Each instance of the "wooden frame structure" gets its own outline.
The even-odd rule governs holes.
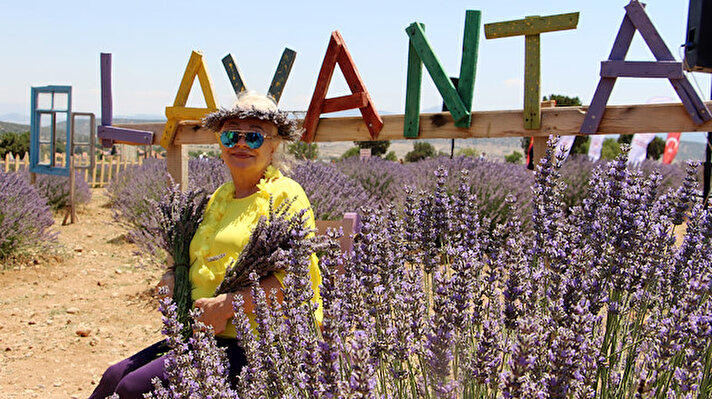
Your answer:
[[[606,101],[594,101],[593,106],[543,108],[539,98],[539,35],[544,32],[576,28],[579,13],[534,17],[485,25],[485,34],[490,38],[525,35],[527,43],[527,61],[524,110],[471,112],[467,105],[471,105],[470,86],[474,85],[478,41],[473,32],[479,24],[479,11],[467,11],[461,75],[457,88],[445,74],[426,40],[422,24],[415,22],[406,29],[410,44],[407,98],[419,99],[419,78],[425,63],[451,112],[424,114],[407,109],[404,115],[379,116],[338,31],[333,32],[307,115],[302,123],[306,131],[302,139],[308,142],[395,140],[411,137],[431,139],[518,137],[535,137],[535,159],[543,155],[542,146],[551,135],[612,134],[712,131],[708,108],[712,102],[692,101],[693,93],[683,88],[686,95],[679,95],[684,103],[607,106]],[[615,81],[616,77],[639,76],[667,77],[676,89],[684,76],[652,25],[638,0],[631,0],[626,9],[626,15],[614,47],[615,56],[602,64],[601,81]],[[196,114],[177,120],[171,120],[167,107],[168,123],[127,124],[122,127],[154,132],[153,144],[171,142],[168,148],[168,170],[177,183],[187,183],[187,153],[183,146],[189,144],[215,144],[215,134],[202,128]],[[646,64],[626,62],[624,57],[635,30],[640,30],[659,62]],[[329,99],[324,98],[337,62],[342,69],[353,94]],[[237,94],[245,88],[233,58],[229,56],[222,60]],[[358,107],[362,112],[362,117],[319,118],[320,114]],[[180,99],[183,92],[191,88],[185,84],[188,78],[191,84],[197,72],[191,69],[193,55],[176,100]],[[590,116],[598,116],[594,129],[582,128]],[[695,113],[689,108],[693,102]],[[378,126],[372,122],[377,117]]]

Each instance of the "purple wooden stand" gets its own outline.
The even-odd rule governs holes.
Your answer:
[[[115,141],[123,143],[138,145],[149,145],[153,144],[153,132],[122,128],[112,126],[113,114],[113,107],[111,81],[111,53],[101,53],[100,58],[101,82],[101,96],[102,100],[101,119],[101,126],[98,127],[97,136],[101,140],[103,148],[111,148]]]
[[[625,8],[626,12],[608,60],[601,63],[601,77],[590,106],[586,114],[580,130],[584,134],[594,134],[598,129],[615,82],[618,77],[665,78],[669,80],[692,119],[698,125],[712,119],[710,112],[694,90],[682,72],[682,64],[676,61],[644,10],[643,6],[636,0],[632,0]],[[640,33],[658,62],[637,62],[624,60],[636,30]]]

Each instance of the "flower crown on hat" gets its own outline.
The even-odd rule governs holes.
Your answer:
[[[272,122],[278,127],[278,135],[283,139],[289,141],[298,141],[302,135],[302,129],[298,129],[295,120],[288,119],[287,113],[279,111],[273,98],[253,91],[248,91],[240,94],[232,109],[222,108],[205,116],[202,121],[204,127],[217,133],[221,127],[227,120],[234,119],[244,119],[253,118]]]

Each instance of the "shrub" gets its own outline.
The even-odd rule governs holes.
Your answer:
[[[362,206],[370,202],[372,198],[359,182],[352,179],[342,173],[333,165],[320,162],[302,161],[295,164],[288,175],[302,186],[313,208],[316,219],[327,220],[337,220],[342,218],[345,212],[356,212]]]
[[[52,210],[57,210],[65,208],[69,205],[70,196],[69,177],[46,174],[37,174],[35,185],[40,195],[47,199],[48,204]],[[87,204],[91,199],[91,191],[89,186],[85,180],[82,173],[75,171],[75,204]],[[29,180],[29,173],[25,173],[25,178]]]
[[[48,229],[54,222],[51,210],[46,201],[38,192],[20,173],[5,173],[0,170],[0,259],[34,248],[46,248],[57,236]]]
[[[569,208],[580,205],[588,190],[588,184],[593,170],[606,164],[607,160],[600,160],[594,163],[589,160],[586,155],[571,154],[563,164],[560,170],[562,180],[566,185],[563,195],[565,204]],[[676,164],[669,165],[647,159],[640,164],[639,168],[646,178],[655,170],[662,175],[662,180],[658,191],[658,195],[662,194],[668,189],[676,189],[683,183],[685,176],[685,172]]]
[[[371,206],[381,206],[391,202],[400,200],[403,185],[410,179],[407,176],[409,170],[399,163],[390,161],[377,157],[371,157],[364,159],[354,157],[336,163],[337,169],[360,185],[372,199]]]
[[[350,256],[343,256],[333,242],[321,257],[323,322],[317,325],[310,301],[308,251],[281,253],[286,269],[283,302],[271,307],[254,276],[253,294],[258,334],[254,332],[243,310],[243,296],[235,295],[233,322],[247,361],[232,392],[210,333],[185,345],[173,345],[167,363],[172,365],[167,386],[157,385],[154,397],[300,397],[499,398],[705,398],[712,388],[712,335],[710,263],[712,256],[712,212],[703,208],[691,167],[683,185],[672,194],[655,198],[661,179],[658,173],[645,178],[639,170],[626,168],[626,151],[614,161],[594,168],[582,206],[565,214],[558,163],[551,159],[552,145],[532,182],[532,233],[525,232],[516,216],[497,226],[492,236],[482,236],[477,220],[477,206],[466,184],[451,192],[446,184],[451,177],[442,165],[432,172],[433,190],[419,194],[408,193],[405,210],[364,211],[361,231]],[[164,300],[163,305],[169,342],[179,343],[174,311]],[[676,246],[674,230],[687,218],[687,230],[682,245]],[[509,196],[505,206],[515,208],[520,204]]]
[[[434,157],[437,153],[433,145],[427,142],[415,142],[413,145],[413,150],[409,152],[405,155],[405,162],[416,162],[428,158]]]
[[[166,167],[166,160],[148,159],[141,165],[130,167],[115,176],[107,187],[107,193],[109,197],[115,220],[129,228],[128,239],[133,240],[144,240],[148,239],[145,234],[139,233],[156,228],[156,218],[150,215],[155,210],[150,201],[160,202],[169,186],[170,179]],[[221,159],[217,158],[189,159],[189,187],[203,190],[209,194],[213,192],[229,178],[229,173]],[[151,243],[146,243],[144,247],[151,248]]]
[[[533,181],[532,174],[522,165],[494,162],[468,157],[456,157],[452,159],[445,157],[440,157],[405,165],[409,171],[407,175],[409,180],[403,184],[413,185],[416,190],[430,192],[435,189],[436,182],[432,173],[440,167],[447,171],[448,175],[445,185],[450,192],[456,191],[459,185],[460,173],[463,169],[468,171],[467,183],[472,193],[476,195],[480,220],[486,230],[492,231],[497,224],[505,222],[511,215],[512,210],[505,206],[505,201],[508,195],[515,196],[519,205],[515,211],[526,225],[532,210],[529,204],[531,200],[531,192],[529,188]],[[401,189],[401,198],[403,193]]]
[[[130,230],[129,238],[132,230],[144,230],[153,225],[149,216],[153,209],[149,200],[160,201],[168,185],[169,179],[165,160],[147,159],[141,165],[131,166],[115,176],[106,188],[115,220],[124,225]]]
[[[221,185],[231,179],[229,171],[225,165],[221,158],[198,158],[189,160],[189,188],[194,189],[203,189],[207,194],[211,194]]]
[[[513,151],[512,154],[508,155],[505,156],[505,161],[508,163],[521,164],[524,157],[522,153],[518,151]]]

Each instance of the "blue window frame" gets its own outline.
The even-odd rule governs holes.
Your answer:
[[[44,86],[44,87],[31,87],[31,121],[30,144],[30,171],[36,173],[69,176],[71,144],[71,86]],[[64,145],[65,159],[64,164],[56,164],[56,155],[58,147]]]

